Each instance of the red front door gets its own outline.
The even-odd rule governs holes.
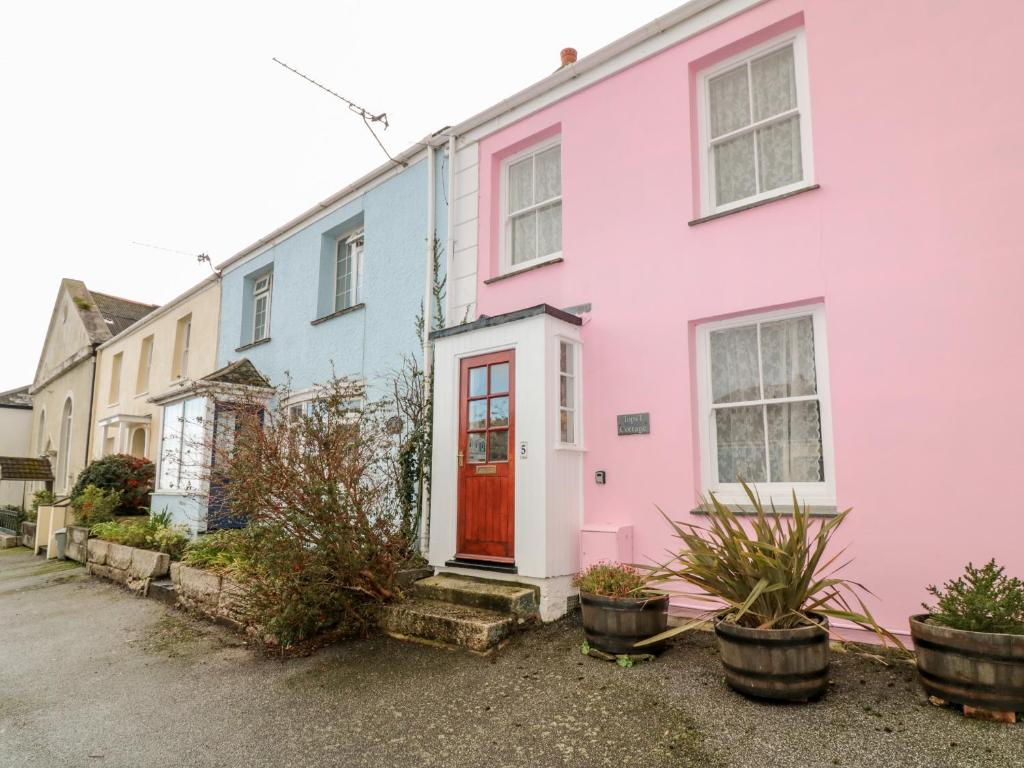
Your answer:
[[[514,434],[515,428],[514,351],[509,350],[462,360],[460,372],[460,405],[457,548],[456,557],[504,563],[514,563]]]

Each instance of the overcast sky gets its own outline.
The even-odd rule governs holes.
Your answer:
[[[133,240],[191,253],[206,252],[220,262],[386,160],[360,121],[343,104],[270,61],[274,55],[375,112],[386,111],[392,123],[384,141],[396,153],[436,129],[458,122],[557,69],[560,48],[572,45],[585,55],[679,5],[683,0],[646,0],[629,4],[580,0],[522,0],[500,6],[478,0],[286,2],[179,3],[93,2],[7,3],[0,12],[0,202],[3,230],[0,317],[4,349],[0,362],[0,391],[32,382],[59,282],[64,276],[83,280],[90,289],[159,304],[175,297],[209,273],[195,258],[133,245]]]

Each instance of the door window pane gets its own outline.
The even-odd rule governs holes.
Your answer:
[[[764,382],[764,395],[766,399],[812,395],[817,392],[813,324],[811,316],[806,316],[763,323],[761,327],[761,351]]]
[[[487,394],[487,368],[483,366],[479,367],[471,368],[469,372],[469,396],[474,397],[485,395]]]
[[[490,427],[503,427],[509,425],[509,397],[499,397],[491,398],[490,403]]]
[[[488,461],[508,461],[508,436],[509,434],[507,430],[489,432],[489,448]]]
[[[469,402],[468,421],[468,428],[472,430],[483,429],[487,427],[486,400],[475,400]]]
[[[819,404],[816,400],[787,403],[767,404],[768,439],[771,482],[820,482],[824,481],[823,456]]]
[[[745,326],[714,331],[710,335],[710,346],[712,389],[712,403],[724,403],[757,400],[760,396],[757,350],[757,325]]]
[[[763,482],[767,480],[764,434],[763,406],[742,406],[715,410],[715,419],[717,438],[718,481],[723,483],[750,482]]]
[[[485,461],[486,447],[486,433],[470,433],[468,436],[467,449],[467,461],[470,463],[480,463]]]
[[[725,134],[748,125],[750,121],[750,106],[747,67],[744,65],[709,80],[708,87],[711,129],[712,138]]]
[[[746,133],[742,135],[715,145],[713,150],[714,156],[715,187],[717,204],[723,204],[754,195],[757,191],[755,179],[753,133]]]
[[[490,366],[490,390],[491,394],[509,392],[509,363],[501,363]]]

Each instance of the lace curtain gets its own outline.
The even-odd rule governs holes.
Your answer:
[[[817,397],[813,323],[810,315],[714,331],[710,335],[710,361],[715,423],[719,482],[822,482],[824,477],[819,404]],[[771,402],[780,398],[805,397],[809,399],[787,402]]]
[[[708,91],[716,202],[720,205],[784,186],[803,178],[799,113],[716,142],[718,138],[796,109],[798,105],[793,47],[790,45],[761,57],[753,59],[709,80]]]
[[[543,257],[560,251],[562,238],[561,205],[561,177],[560,144],[511,165],[508,172],[508,207],[511,220],[511,261],[513,265]]]

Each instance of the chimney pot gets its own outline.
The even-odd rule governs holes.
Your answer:
[[[570,64],[574,64],[577,60],[577,50],[570,47],[568,47],[561,50],[560,54],[561,62],[561,66],[564,67]]]

